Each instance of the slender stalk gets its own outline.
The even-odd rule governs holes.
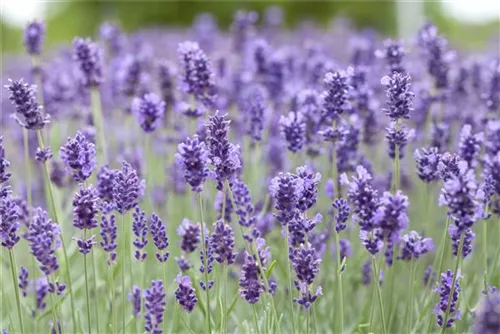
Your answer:
[[[461,262],[463,255],[464,234],[463,232],[460,238],[459,245],[457,253],[457,258],[452,281],[450,293],[447,302],[447,306],[446,311],[444,317],[443,325],[441,330],[441,334],[444,334],[446,330],[450,310],[451,302],[454,293],[456,281],[457,281],[457,277]]]
[[[96,135],[98,143],[97,148],[98,161],[102,164],[106,164],[108,162],[106,141],[104,133],[104,128],[102,112],[101,103],[100,92],[97,86],[91,89],[91,101],[92,117],[94,125],[96,129]]]
[[[88,333],[91,334],[91,327],[92,329],[91,322],[90,301],[89,294],[88,278],[87,259],[87,254],[84,254],[84,264],[85,282],[86,302],[87,313],[88,329]],[[88,238],[87,237],[87,229],[84,229],[84,239]]]
[[[184,313],[181,310],[180,314],[181,312],[181,319],[184,325],[188,330],[191,334],[195,334],[193,330],[190,327],[187,321],[186,321]]]
[[[162,262],[162,267],[161,265],[163,281],[165,292],[166,295],[167,293],[167,283],[166,279],[167,275],[166,265],[166,261],[164,262]],[[163,325],[163,330],[165,333],[167,329],[166,316],[165,318],[166,312],[166,307],[164,310],[164,315],[163,320],[164,318]]]
[[[411,332],[412,317],[413,311],[413,300],[414,280],[415,262],[416,261],[412,259],[411,261],[410,276],[409,284],[408,288],[410,289],[409,301],[408,310],[407,329],[407,333],[410,334]]]
[[[253,315],[254,325],[255,329],[257,334],[260,334],[260,332],[259,328],[257,312],[255,304],[252,304]]]
[[[121,277],[122,309],[122,332],[125,333],[125,319],[126,301],[125,294],[126,296],[125,287],[125,273],[126,259],[127,255],[125,251],[127,247],[126,246],[126,237],[125,220],[125,216],[123,213],[121,216],[122,240],[121,255],[122,259],[121,264],[122,268],[121,273]]]
[[[31,166],[29,152],[29,134],[27,129],[23,127],[23,131],[24,153],[25,164],[26,170],[25,169],[26,174],[26,178],[27,188],[26,186],[27,193],[27,197],[28,207],[31,208],[32,206],[32,194],[31,173]]]
[[[287,253],[287,259],[286,263],[287,269],[287,278],[289,298],[291,317],[292,329],[292,333],[295,333],[296,330],[295,325],[294,304],[293,300],[292,285],[292,280],[291,269],[289,261],[288,262],[289,256],[289,230],[287,225],[285,228],[286,229],[285,244],[286,249]]]
[[[399,157],[400,153],[400,149],[398,144],[395,144],[395,154],[394,161],[393,182],[393,192],[395,193],[400,187],[399,165],[400,164]],[[395,123],[395,131],[397,132],[399,129],[399,119],[397,119]]]
[[[96,264],[95,251],[93,251],[92,254],[92,259],[93,275],[94,295],[97,296],[98,295],[97,288],[97,268]],[[96,322],[96,326],[97,334],[99,334],[100,331],[99,326],[99,307],[98,298],[96,297],[94,299],[95,316]]]
[[[110,302],[111,314],[111,321],[112,333],[117,333],[117,326],[115,306],[115,291],[113,275],[113,268],[110,264],[108,269],[109,273],[109,281],[108,283],[111,289],[111,298]]]
[[[383,333],[387,334],[386,324],[384,310],[382,296],[380,287],[379,282],[379,272],[377,266],[375,257],[372,257],[372,261],[375,277],[374,279],[374,283],[376,287],[377,292],[380,311],[381,319],[382,319]]]
[[[58,217],[58,212],[56,208],[55,203],[53,191],[48,168],[46,161],[43,165],[44,167],[45,178],[46,184],[48,188],[49,200],[54,217],[55,222],[60,226],[61,234],[61,238],[60,236],[62,246],[65,263],[65,272],[69,290],[72,315],[73,329],[74,333],[77,333],[77,323],[75,310],[74,297],[74,292],[72,286],[72,281],[70,273],[70,263],[68,259],[66,244],[63,237],[63,230]],[[37,136],[38,144],[41,149],[45,148],[42,135],[40,130],[36,131]]]
[[[372,333],[372,327],[374,316],[375,311],[374,313],[375,308],[370,306],[369,328],[369,333]],[[371,306],[375,304],[376,292],[375,284],[373,284],[372,287],[372,294],[371,301],[369,305]],[[378,283],[378,278],[373,278],[376,279]]]
[[[343,299],[342,276],[341,270],[340,247],[340,243],[339,236],[337,232],[334,232],[335,237],[336,249],[337,273],[336,272],[337,280],[337,290],[339,298],[339,307],[338,305],[340,312],[340,333],[343,333],[344,329],[344,318]]]
[[[309,309],[307,309],[305,310],[306,314],[306,334],[309,334],[310,332],[310,314]]]
[[[221,330],[223,333],[227,333],[228,324],[226,323],[228,322],[227,315],[227,293],[228,287],[227,282],[228,270],[228,266],[227,264],[223,264],[223,277],[222,281],[223,287],[222,291],[223,297],[222,299],[223,303],[222,317],[223,321],[222,323]]]
[[[57,308],[56,304],[53,299],[53,293],[49,291],[49,297],[52,308],[53,320],[54,323],[53,324],[54,328],[57,328],[58,324],[57,312]],[[53,284],[56,290],[55,285],[51,279],[51,277],[49,276],[47,276],[47,283],[49,284]],[[56,330],[52,332],[57,332]]]
[[[205,323],[205,327],[206,333],[211,334],[211,316],[209,290],[208,282],[209,284],[208,275],[207,258],[206,245],[205,230],[204,221],[203,204],[202,193],[199,191],[198,195],[200,215],[200,220],[201,220],[200,224],[202,239],[202,250],[204,254],[203,258],[204,272],[204,277],[206,300],[206,310],[207,308]]]
[[[12,249],[9,249],[9,255],[11,267],[12,279],[13,284],[13,288],[15,292],[17,310],[20,329],[21,333],[24,334],[24,327],[22,315],[21,310],[21,306],[19,293],[17,277],[17,273],[14,254]]]
[[[483,277],[484,289],[487,296],[489,293],[487,284],[488,276],[488,263],[487,242],[487,229],[488,221],[484,219],[483,224],[483,257],[484,273]],[[485,217],[488,213],[488,206],[486,206],[485,211]]]

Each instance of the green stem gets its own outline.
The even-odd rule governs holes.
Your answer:
[[[310,314],[309,309],[307,309],[305,310],[306,314],[306,334],[309,334],[310,332]]]
[[[210,305],[209,288],[208,283],[209,281],[208,276],[207,257],[206,246],[205,227],[204,220],[203,203],[202,194],[200,191],[198,194],[200,217],[201,221],[200,224],[202,239],[202,250],[204,254],[203,258],[204,272],[204,277],[206,300],[206,308],[207,310],[205,320],[205,327],[206,333],[211,334],[211,312]]]
[[[49,297],[51,304],[52,307],[53,323],[54,328],[57,328],[58,324],[57,312],[57,308],[56,304],[53,299],[53,293],[51,292],[49,292]],[[53,284],[55,289],[57,289],[55,283],[52,281],[50,276],[47,276],[47,283],[50,284],[52,283]],[[57,332],[57,331],[58,330],[54,331]]]
[[[125,220],[125,216],[123,213],[121,216],[122,239],[121,256],[122,259],[121,264],[122,268],[121,269],[121,277],[122,309],[122,332],[125,333],[125,319],[126,301],[125,294],[126,296],[125,283],[125,270],[126,262],[127,255],[125,251],[127,247],[126,246],[126,237]]]
[[[400,152],[399,144],[398,146],[396,143],[395,148],[394,166],[393,179],[393,193],[395,193],[400,187],[399,165],[400,163],[399,158]],[[396,120],[395,125],[395,131],[397,132],[399,129],[399,120]]]
[[[379,273],[375,257],[372,257],[372,261],[374,272],[375,277],[374,278],[374,283],[376,287],[377,292],[380,311],[381,319],[382,319],[383,333],[387,334],[386,324],[385,319],[382,295],[379,283]]]
[[[21,306],[19,293],[17,277],[17,273],[15,261],[15,257],[13,253],[12,249],[9,249],[9,253],[11,268],[13,287],[14,291],[15,291],[17,310],[20,329],[21,333],[24,334],[24,327],[23,320],[21,312]]]
[[[163,282],[165,293],[166,295],[167,293],[167,279],[166,281],[167,274],[166,265],[166,261],[164,262],[162,262],[162,267],[161,265],[162,272]],[[167,327],[166,316],[166,308],[164,308],[163,325],[163,330],[166,334]]]
[[[117,333],[117,323],[116,319],[115,302],[115,291],[113,275],[113,268],[111,264],[110,264],[108,269],[109,273],[109,284],[111,291],[111,298],[110,302],[111,314],[111,332],[113,333]]]
[[[487,296],[489,293],[487,280],[488,282],[488,263],[487,258],[488,260],[487,247],[487,225],[488,221],[484,219],[483,224],[483,253],[484,273],[483,280],[485,292]],[[488,213],[488,207],[486,207],[485,212],[486,210],[485,215],[489,214]]]
[[[91,327],[92,329],[91,322],[90,300],[89,295],[88,277],[87,260],[87,254],[84,254],[84,264],[85,282],[86,302],[87,313],[88,329],[88,333],[91,334]],[[86,240],[87,236],[87,231],[88,230],[84,229],[84,240]]]
[[[294,306],[292,288],[292,280],[291,269],[289,261],[288,260],[286,261],[287,271],[287,277],[289,300],[291,316],[292,329],[292,333],[295,333],[295,323]],[[285,245],[287,253],[287,259],[289,258],[289,230],[287,225],[285,228],[286,232],[285,241]]]
[[[337,267],[337,290],[339,298],[340,321],[340,333],[343,333],[344,329],[344,318],[343,299],[342,276],[341,270],[340,247],[340,243],[339,236],[337,232],[334,232],[335,238],[336,255]]]
[[[415,262],[412,258],[411,262],[410,275],[409,285],[408,287],[410,290],[408,310],[407,329],[407,333],[410,334],[411,332],[412,317],[413,311],[413,300],[414,280]]]
[[[28,206],[31,210],[32,206],[32,194],[31,173],[31,163],[29,153],[29,136],[27,128],[23,128],[24,153],[26,172],[27,192],[27,198]]]
[[[258,319],[257,312],[255,304],[252,304],[253,314],[254,326],[257,333],[257,334],[261,334],[260,333],[258,322]]]
[[[443,325],[441,330],[441,334],[444,334],[446,330],[450,310],[451,302],[454,293],[456,281],[457,281],[457,277],[463,255],[462,256],[464,241],[464,234],[463,232],[460,238],[458,250],[457,254],[457,258],[452,281],[450,293],[447,302],[447,306],[446,311],[444,317]]]
[[[93,122],[96,129],[96,135],[99,145],[97,145],[98,161],[103,165],[108,162],[106,141],[104,133],[104,128],[102,112],[101,103],[100,92],[97,86],[91,89],[91,105]]]
[[[44,169],[46,184],[48,188],[49,200],[54,217],[55,223],[60,226],[61,237],[60,238],[62,246],[65,263],[65,269],[66,277],[68,285],[70,297],[70,301],[72,314],[73,328],[74,333],[77,333],[77,325],[74,300],[74,293],[72,285],[72,281],[70,273],[70,263],[68,259],[66,244],[63,237],[63,230],[58,217],[58,212],[56,208],[55,203],[51,180],[47,164],[47,162],[43,163]],[[38,144],[41,149],[45,148],[42,135],[40,130],[36,131],[37,136]]]
[[[188,330],[191,334],[195,334],[193,330],[190,327],[185,318],[184,312],[181,311],[180,313],[181,315],[181,319],[184,325]]]
[[[97,268],[96,264],[95,251],[92,252],[92,257],[93,275],[94,295],[98,297],[97,284]],[[99,307],[98,298],[96,297],[94,299],[95,314],[97,334],[99,334],[100,331],[99,326]]]
[[[222,299],[223,303],[223,311],[222,318],[223,320],[221,330],[223,333],[227,333],[228,323],[227,325],[228,320],[227,317],[227,293],[228,287],[227,282],[228,270],[228,266],[227,264],[223,264],[223,277],[222,281],[223,287],[222,291],[223,297]]]

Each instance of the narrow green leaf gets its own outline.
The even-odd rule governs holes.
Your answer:
[[[268,269],[267,268],[265,275],[268,280],[271,275],[272,271],[277,262],[275,259],[269,266]]]

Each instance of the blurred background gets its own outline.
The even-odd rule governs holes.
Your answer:
[[[0,0],[2,7],[1,27],[2,31],[1,44],[3,52],[16,52],[22,49],[21,37],[22,29],[26,22],[35,18],[45,20],[47,24],[47,45],[70,41],[75,35],[88,36],[96,35],[99,24],[106,20],[118,21],[123,28],[129,31],[141,28],[163,25],[174,26],[185,26],[191,24],[195,16],[201,12],[210,12],[216,15],[220,27],[228,27],[236,9],[252,9],[262,14],[266,8],[272,5],[278,5],[283,8],[285,25],[291,27],[305,20],[313,21],[316,25],[327,25],[333,18],[341,16],[349,18],[355,26],[360,28],[367,27],[373,28],[387,35],[406,37],[412,35],[425,19],[431,19],[456,47],[466,49],[477,48],[492,42],[497,45],[500,38],[500,1],[489,0],[415,1],[282,1],[159,1],[80,1]]]

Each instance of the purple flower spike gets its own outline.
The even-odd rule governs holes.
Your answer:
[[[142,292],[139,286],[135,285],[134,285],[131,292],[129,293],[128,298],[131,303],[132,303],[133,312],[133,316],[136,317],[140,315],[141,314],[142,296]]]
[[[106,165],[101,168],[97,174],[97,184],[96,188],[100,199],[109,203],[113,202],[113,182],[115,171],[111,169]]]
[[[5,156],[5,151],[3,143],[3,136],[0,136],[0,184],[3,183],[7,182],[10,178],[11,177],[11,173],[6,170],[10,167],[10,162]]]
[[[300,248],[289,248],[290,253],[289,257],[293,267],[296,273],[298,280],[309,285],[311,285],[319,272],[319,266],[322,260],[318,258],[315,249],[307,245],[301,245]]]
[[[248,227],[252,226],[256,224],[256,218],[254,214],[255,209],[250,192],[246,184],[242,181],[236,180],[232,186],[232,190],[234,195],[235,203],[237,207],[236,212],[239,218],[239,223],[241,226]]]
[[[500,332],[500,292],[491,292],[486,296],[484,297],[479,306],[474,313],[474,319],[473,334],[492,334]]]
[[[329,124],[345,111],[349,109],[348,99],[350,87],[348,83],[348,77],[346,73],[342,71],[335,72],[329,72],[325,74],[324,81],[325,90],[322,94],[323,107],[322,112],[322,119]]]
[[[380,252],[384,244],[383,239],[383,231],[377,228],[369,232],[365,230],[361,230],[359,236],[361,242],[370,254],[375,255]]]
[[[200,225],[195,223],[191,223],[188,219],[184,219],[180,225],[177,230],[178,235],[181,237],[181,249],[187,253],[191,253],[195,251],[199,244],[201,239],[201,232]]]
[[[91,184],[87,187],[80,185],[79,191],[75,195],[73,199],[73,225],[81,230],[89,230],[97,227],[97,216],[99,211],[98,202],[99,199],[97,195],[97,192]]]
[[[179,44],[177,51],[179,55],[182,70],[182,74],[179,81],[181,82],[181,89],[185,92],[193,95],[203,103],[208,106],[213,105],[215,96],[216,89],[213,77],[213,73],[211,65],[206,55],[196,42],[187,41]]]
[[[240,296],[244,298],[248,303],[253,304],[257,303],[260,299],[260,295],[265,291],[265,287],[261,281],[261,275],[258,264],[257,260],[252,256],[245,252],[245,257],[244,264],[242,265],[239,283],[240,288],[239,289]]]
[[[460,133],[459,147],[458,152],[461,158],[467,162],[470,167],[475,167],[477,163],[477,158],[479,153],[480,153],[484,137],[483,133],[481,132],[472,135],[472,126],[468,124],[465,124],[462,129]]]
[[[78,66],[81,82],[86,87],[98,87],[103,82],[102,63],[103,62],[102,51],[98,45],[89,38],[85,39],[78,37],[73,40],[73,57]]]
[[[18,277],[18,286],[21,292],[22,292],[22,296],[25,297],[27,296],[27,292],[29,281],[28,282],[29,276],[29,272],[26,268],[21,266]]]
[[[256,84],[245,90],[241,102],[244,120],[246,128],[246,133],[255,141],[261,141],[262,137],[262,132],[264,128],[264,118],[267,112],[267,104],[266,106],[267,92],[263,86]]]
[[[133,232],[136,237],[132,244],[136,247],[135,258],[140,261],[144,261],[148,254],[144,251],[142,251],[146,246],[148,242],[147,236],[148,234],[148,227],[146,221],[145,212],[140,209],[137,205],[133,214],[133,222],[132,226]]]
[[[332,205],[335,209],[337,213],[335,216],[336,225],[335,229],[337,233],[343,231],[346,227],[347,220],[349,219],[350,211],[350,207],[346,200],[342,198],[334,200],[334,201]]]
[[[226,119],[226,115],[220,115],[218,111],[214,115],[209,117],[209,121],[207,127],[207,142],[209,153],[209,157],[215,168],[215,172],[217,181],[217,189],[221,191],[223,190],[223,184],[226,180],[231,183],[236,174],[237,170],[241,167],[241,163],[239,155],[239,146],[229,142],[229,129],[230,121]]]
[[[296,169],[296,173],[298,178],[302,179],[303,183],[302,192],[298,199],[297,207],[301,212],[305,212],[310,209],[315,205],[317,198],[318,186],[321,180],[321,173],[314,173],[312,169],[308,166],[301,166]]]
[[[292,152],[295,153],[301,150],[305,144],[306,136],[306,124],[304,116],[299,112],[290,112],[287,116],[283,115],[281,116],[279,121],[282,137],[286,140],[288,149]]]
[[[21,79],[16,81],[9,79],[9,85],[4,86],[9,92],[9,99],[17,112],[12,116],[19,125],[29,130],[41,130],[46,124],[50,123],[50,115],[43,113],[43,107],[38,104],[36,95],[37,87],[34,85],[29,85]]]
[[[191,279],[187,276],[181,276],[181,274],[178,274],[176,280],[178,286],[175,292],[175,296],[177,301],[186,312],[191,313],[195,306],[198,300],[197,299],[195,291],[192,285]]]
[[[450,328],[457,319],[458,321],[461,317],[460,309],[457,309],[458,300],[461,289],[459,283],[461,276],[458,274],[455,281],[455,285],[453,289],[453,293],[449,306],[448,302],[451,292],[453,280],[453,273],[451,270],[447,270],[447,271],[441,274],[441,282],[439,286],[433,291],[440,294],[440,302],[436,304],[433,313],[437,314],[437,324],[441,327],[445,326],[446,328]],[[444,318],[443,314],[448,310],[449,316],[445,325],[444,322]]]
[[[402,62],[405,55],[405,51],[400,41],[390,40],[384,40],[384,50],[377,50],[376,55],[381,58],[385,58],[389,69],[389,72],[392,73],[396,72],[403,73],[405,72]]]
[[[145,316],[144,314],[145,322],[144,329],[147,333],[154,334],[162,334],[163,332],[162,327],[164,311],[165,311],[166,302],[165,298],[166,296],[162,280],[152,280],[150,288],[145,290],[145,294],[144,297],[145,301],[144,305],[145,309]]]
[[[422,255],[428,253],[434,249],[434,244],[431,238],[424,238],[419,235],[416,231],[411,231],[407,234],[403,235],[402,239],[401,248],[399,259],[405,260],[409,260],[418,259]]]
[[[100,226],[101,228],[100,234],[102,239],[100,243],[101,246],[105,252],[109,253],[108,264],[111,264],[116,258],[116,254],[115,250],[117,249],[117,245],[116,241],[117,237],[117,228],[116,224],[115,215],[111,214],[108,219],[103,213]]]
[[[274,200],[275,209],[280,212],[276,215],[277,220],[283,225],[286,225],[297,216],[296,207],[299,199],[303,192],[304,184],[303,180],[290,173],[280,173],[279,175],[272,179],[269,189],[270,193]]]
[[[95,236],[93,235],[86,239],[81,239],[74,237],[73,236],[73,240],[77,241],[77,243],[80,253],[85,254],[83,255],[89,254],[92,249],[93,246],[97,244],[95,240]]]
[[[353,206],[353,221],[357,221],[360,226],[361,230],[370,231],[374,226],[373,218],[374,218],[376,210],[378,206],[378,192],[372,187],[372,175],[362,166],[358,166],[356,169],[356,174],[350,182],[345,174],[342,174],[341,179],[342,184],[348,185],[348,197]]]
[[[19,242],[20,238],[16,233],[20,226],[19,221],[19,215],[20,211],[15,201],[10,197],[0,198],[0,235],[1,245],[6,248],[10,250]]]
[[[159,262],[164,262],[168,260],[169,254],[166,249],[169,245],[168,238],[166,233],[166,229],[165,225],[161,219],[157,215],[153,213],[150,218],[150,229],[153,242],[157,249],[156,256]]]
[[[160,100],[158,96],[153,93],[144,95],[142,98],[135,98],[132,105],[132,109],[133,113],[137,116],[139,123],[142,129],[146,132],[152,132],[159,126],[162,119],[164,115],[166,105],[164,101]]]
[[[421,180],[427,183],[431,183],[439,178],[438,169],[438,164],[440,160],[440,156],[436,147],[432,147],[428,149],[415,150],[414,156],[416,161],[417,169],[417,174]]]
[[[113,180],[113,198],[116,204],[116,208],[119,213],[123,215],[130,210],[135,207],[138,203],[140,192],[140,184],[137,172],[128,162],[124,161],[122,163],[122,169],[115,172]]]
[[[76,136],[68,138],[65,145],[61,146],[60,151],[60,155],[61,159],[67,168],[71,169],[73,178],[77,182],[84,182],[89,178],[96,166],[96,150],[95,145],[86,138],[81,132],[77,132]]]
[[[199,140],[198,136],[194,135],[193,139],[187,137],[184,143],[179,144],[178,149],[178,153],[176,153],[176,159],[178,164],[184,171],[184,177],[186,181],[191,187],[194,192],[201,192],[203,189],[203,185],[210,172],[207,167],[208,163],[208,152],[204,142]]]
[[[53,154],[50,148],[41,149],[40,147],[37,147],[35,155],[35,160],[39,162],[44,163],[46,162],[53,157]]]
[[[235,245],[235,239],[233,230],[231,226],[224,223],[224,222],[220,220],[215,223],[213,232],[210,237],[209,246],[211,250],[215,255],[214,259],[218,262],[224,265],[229,265],[234,263],[235,257],[234,249]]]
[[[24,32],[24,44],[26,48],[27,53],[33,55],[40,55],[42,51],[42,47],[45,36],[45,24],[36,20],[31,22],[25,27]]]
[[[387,116],[388,116],[394,121],[401,119],[409,119],[413,109],[413,102],[414,94],[410,91],[411,87],[411,76],[397,72],[395,72],[389,77],[387,76],[382,78],[381,82],[386,88],[387,104],[387,108],[383,110]]]
[[[59,267],[56,255],[55,254],[56,250],[60,245],[60,230],[58,225],[52,222],[47,213],[40,208],[38,208],[29,228],[27,239],[29,241],[31,252],[40,264],[40,269],[48,276],[55,272]]]

